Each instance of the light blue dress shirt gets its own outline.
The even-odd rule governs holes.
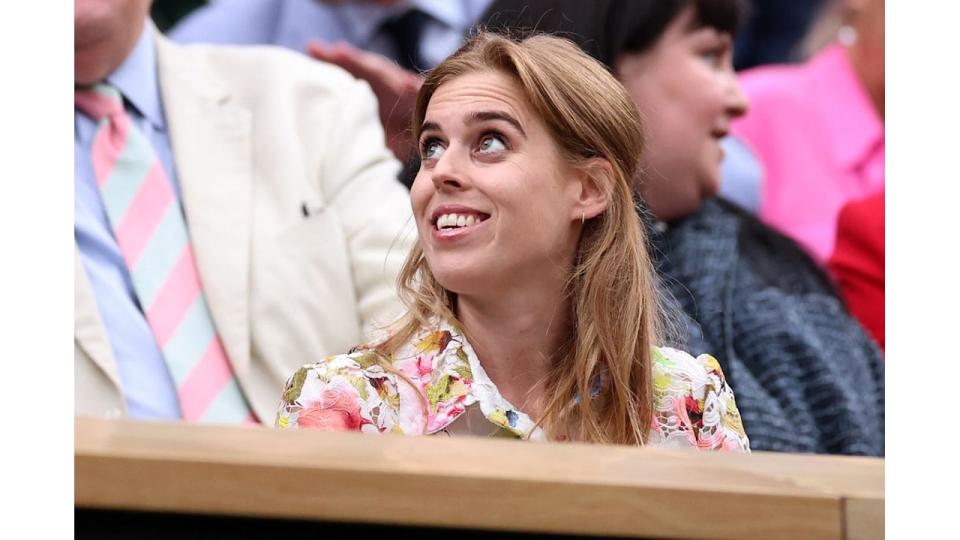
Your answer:
[[[330,5],[314,0],[217,0],[193,12],[169,32],[169,37],[181,43],[258,44],[273,44],[304,52],[310,38],[330,43],[343,42],[396,59],[396,50],[392,40],[380,30],[382,24],[390,18],[415,6],[431,16],[431,21],[425,26],[420,46],[420,53],[428,68],[433,67],[459,48],[469,30],[486,11],[492,0],[411,0],[388,6],[358,2]]]
[[[754,214],[758,213],[760,204],[763,176],[762,166],[747,145],[735,136],[730,135],[724,138],[721,143],[724,150],[724,156],[721,167],[721,180],[719,190],[719,195]]]
[[[123,387],[129,417],[143,419],[177,419],[181,417],[176,390],[161,352],[135,295],[130,275],[106,215],[92,167],[91,145],[98,126],[92,119],[75,110],[75,239],[82,263],[92,287],[101,319],[105,327]],[[149,139],[178,197],[180,193],[175,177],[171,150],[158,86],[152,24],[148,21],[132,53],[105,81],[117,88],[125,98],[125,107],[133,122]]]

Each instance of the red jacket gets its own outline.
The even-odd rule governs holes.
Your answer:
[[[884,309],[885,229],[884,192],[846,204],[839,215],[835,250],[827,266],[836,279],[848,308],[883,348],[884,346],[885,313]]]

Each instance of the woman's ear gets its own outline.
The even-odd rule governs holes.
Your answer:
[[[614,185],[614,174],[613,167],[607,159],[600,157],[588,159],[577,167],[578,171],[576,189],[577,198],[573,207],[574,214],[570,219],[575,220],[590,219],[599,215],[605,211],[609,203],[610,186]]]

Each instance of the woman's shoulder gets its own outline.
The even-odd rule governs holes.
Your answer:
[[[404,432],[404,423],[400,421],[400,387],[396,375],[385,369],[377,351],[362,350],[351,353],[326,357],[318,362],[302,366],[288,380],[284,389],[275,425],[282,429],[299,428],[316,428],[335,431],[394,432]]]
[[[652,367],[654,396],[653,403],[654,419],[651,442],[659,445],[684,447],[695,446],[702,449],[715,449],[749,451],[749,444],[735,400],[733,391],[727,383],[719,362],[708,353],[695,357],[684,351],[668,347],[659,347],[654,350]]]
[[[470,392],[473,376],[467,357],[467,345],[457,329],[447,324],[438,324],[417,333],[391,353],[382,353],[374,349],[363,349],[351,353],[327,357],[316,363],[304,365],[291,376],[284,389],[276,421],[277,428],[309,428],[414,434],[429,433],[441,428],[458,415],[471,400]]]

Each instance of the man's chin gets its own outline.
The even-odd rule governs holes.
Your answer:
[[[109,23],[109,13],[101,16],[95,13],[89,13],[82,17],[79,16],[75,18],[75,23],[74,42],[75,52],[80,51],[88,50],[96,47],[110,38],[112,33],[111,26]]]

